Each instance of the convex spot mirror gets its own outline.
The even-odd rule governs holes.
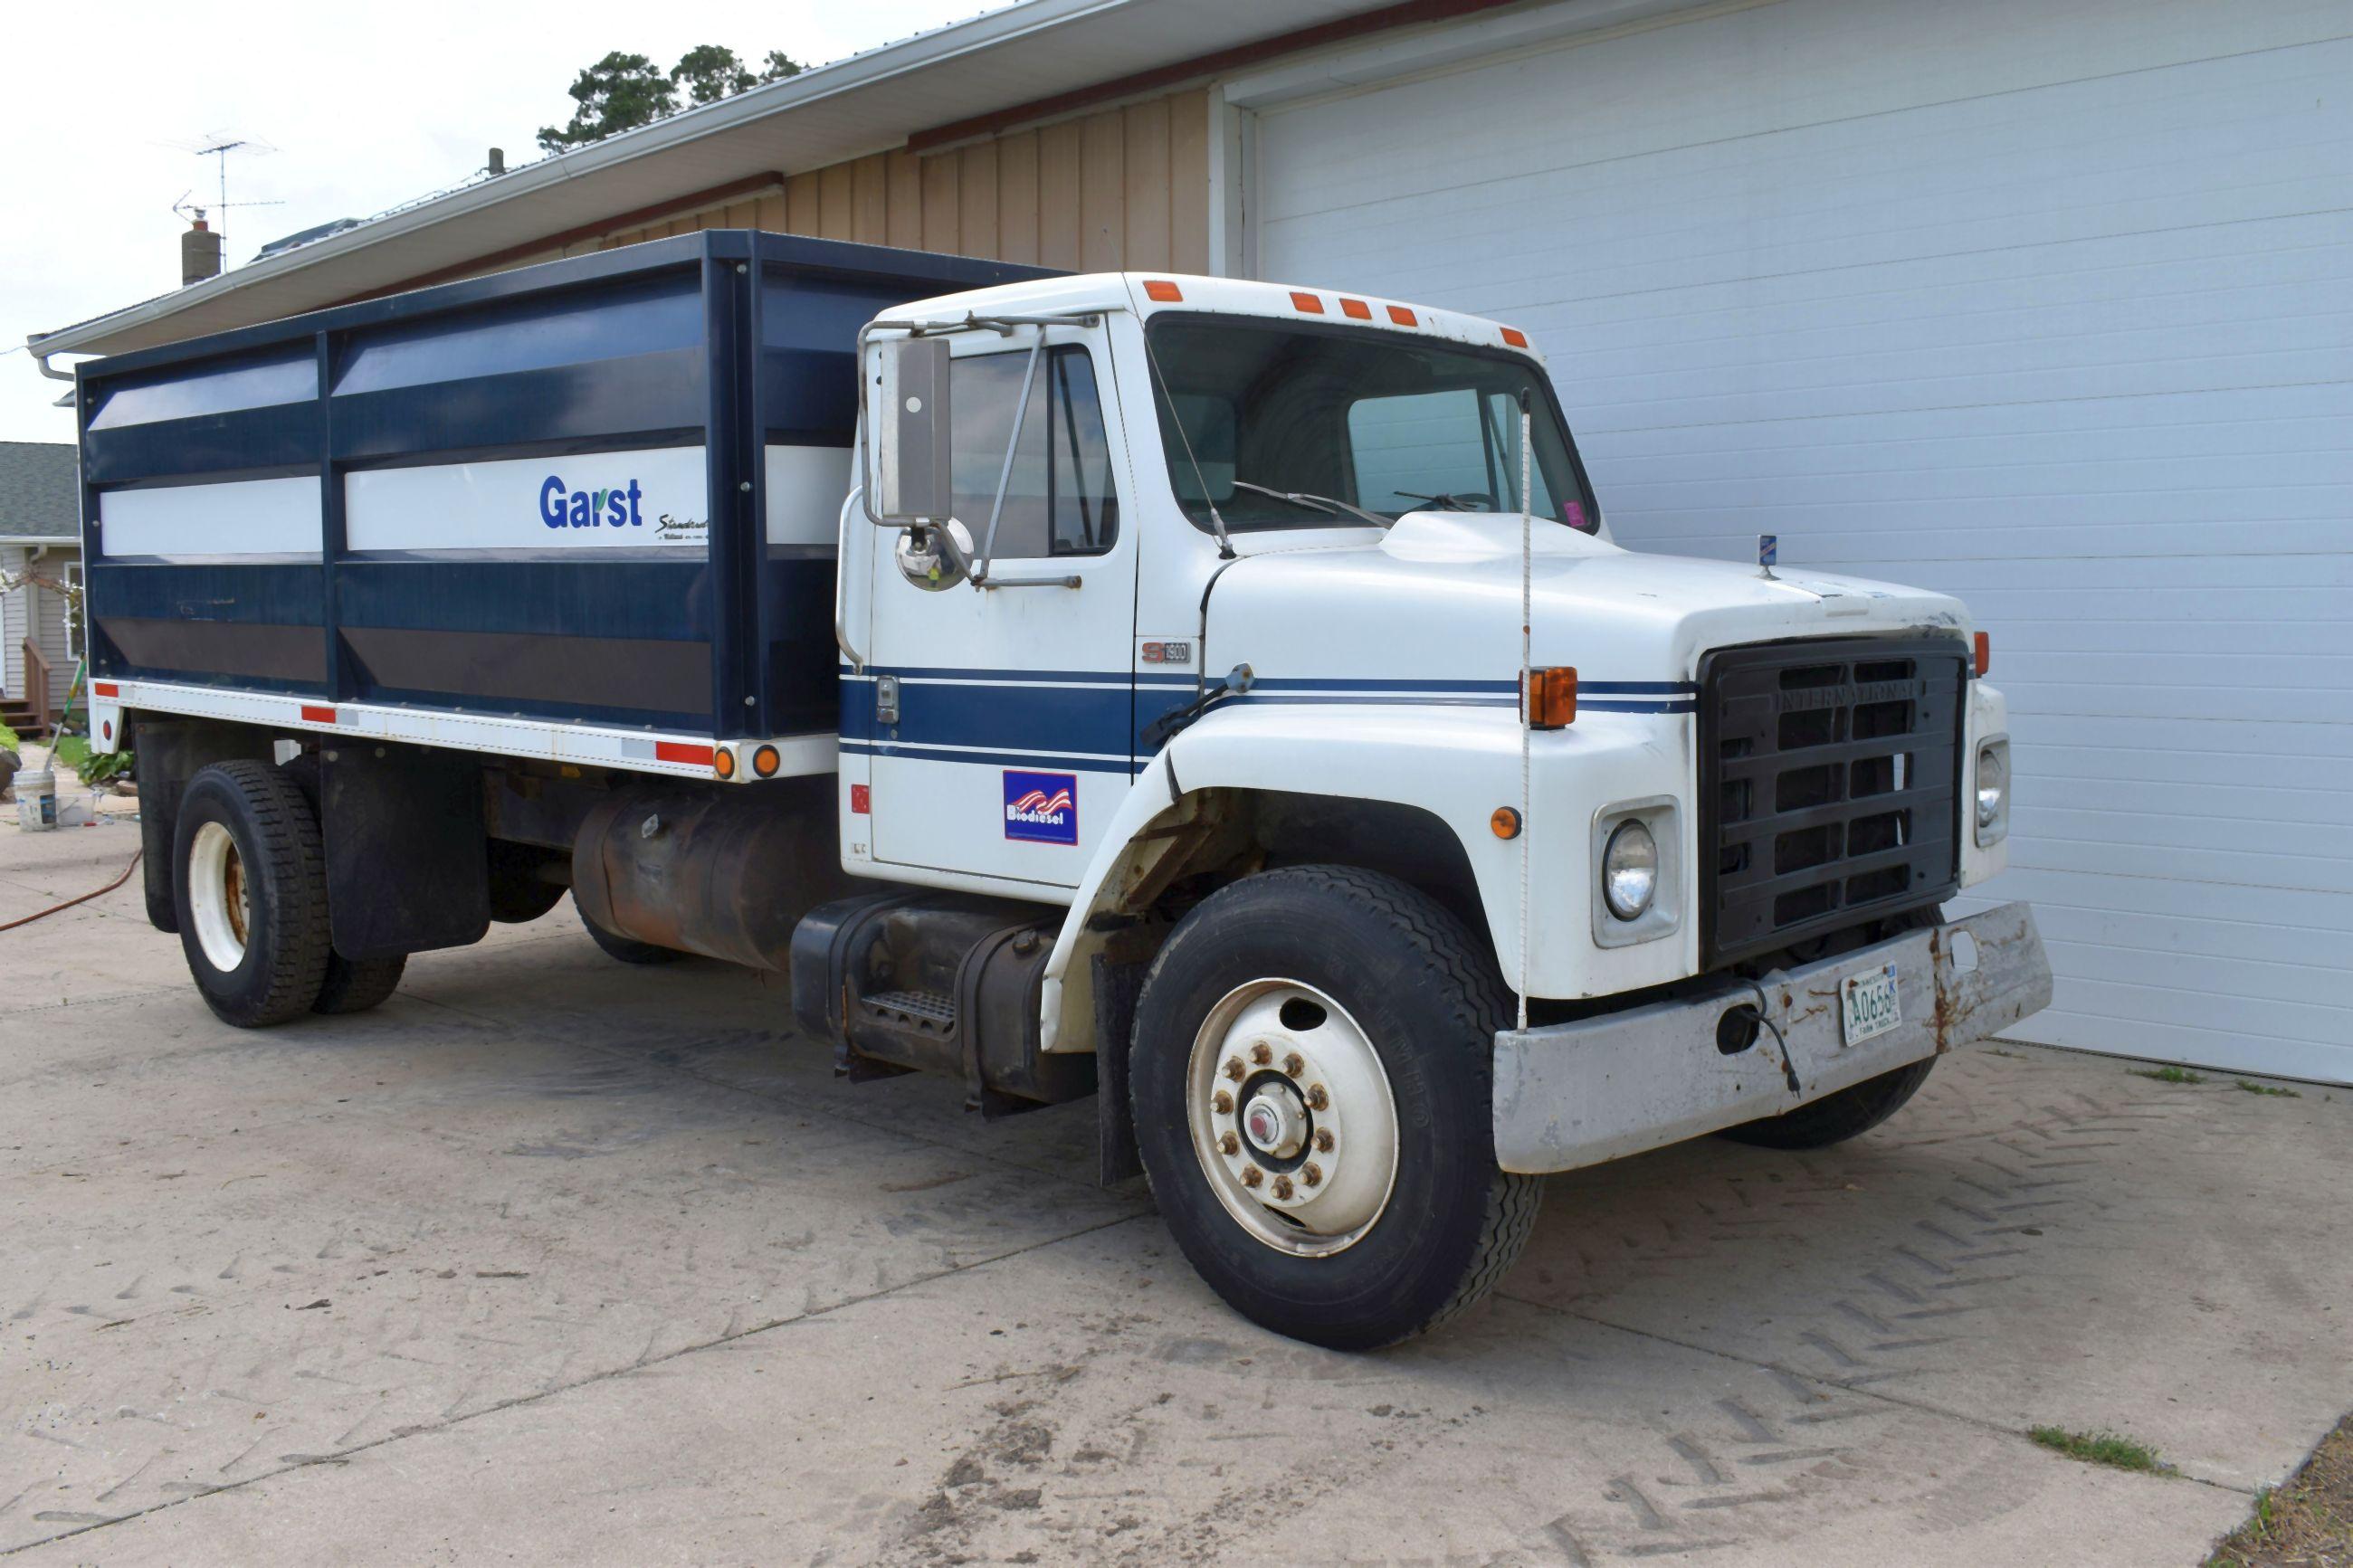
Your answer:
[[[870,514],[879,524],[900,527],[949,518],[953,513],[950,352],[946,340],[917,338],[880,342],[870,346],[866,378],[868,447],[866,486]]]

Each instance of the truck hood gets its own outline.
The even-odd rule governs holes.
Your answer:
[[[1306,685],[1472,682],[1512,690],[1520,663],[1522,526],[1516,515],[1409,513],[1376,542],[1278,547],[1245,556],[1225,571],[1209,595],[1205,657],[1210,677],[1247,661],[1258,679]],[[1531,561],[1533,663],[1577,668],[1581,691],[1605,696],[1694,681],[1700,657],[1713,647],[1797,637],[1927,631],[1968,636],[1965,605],[1948,595],[1797,567],[1766,577],[1756,566],[1634,552],[1548,521],[1535,527]]]

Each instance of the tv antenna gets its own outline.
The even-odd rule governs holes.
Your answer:
[[[232,203],[228,200],[227,168],[230,153],[254,157],[273,153],[278,149],[264,141],[230,132],[209,132],[198,137],[177,140],[163,143],[202,157],[216,160],[217,200],[207,207],[191,206],[187,201],[192,190],[174,204],[174,211],[201,220],[207,210],[217,215],[224,255],[227,251],[227,211],[232,208],[284,204],[270,199]]]

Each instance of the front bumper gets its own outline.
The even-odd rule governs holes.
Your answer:
[[[1802,967],[1773,973],[1758,985],[1732,979],[1699,994],[1548,1027],[1498,1033],[1495,1042],[1493,1128],[1498,1160],[1504,1170],[1538,1173],[1579,1168],[1783,1112],[1883,1073],[1997,1033],[2050,1005],[2049,964],[2029,905],[2013,903]],[[1841,980],[1893,963],[1898,966],[1901,1024],[1852,1047],[1842,1037]],[[1718,1049],[1718,1022],[1732,1006],[1757,1004],[1761,988],[1765,1016],[1779,1029],[1787,1052],[1767,1029],[1736,1055]]]

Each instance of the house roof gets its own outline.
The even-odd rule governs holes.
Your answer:
[[[52,542],[79,540],[79,509],[76,448],[72,444],[0,441],[0,539]]]
[[[434,196],[142,303],[27,340],[36,353],[118,353],[307,311],[383,290],[690,195],[809,170],[901,146],[927,129],[964,127],[1018,106],[1047,106],[1092,89],[1134,83],[1238,47],[1308,41],[1338,26],[1409,24],[1485,8],[1500,0],[1018,0],[1016,4],[786,79]]]

